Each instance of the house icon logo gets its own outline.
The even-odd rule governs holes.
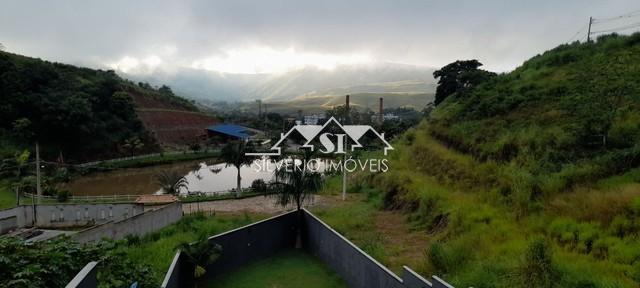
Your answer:
[[[342,125],[333,117],[332,117],[322,125],[297,125],[293,127],[286,133],[282,134],[279,140],[266,152],[250,153],[245,154],[249,156],[280,156],[284,148],[290,144],[295,145],[302,149],[309,149],[313,151],[317,149],[320,153],[328,154],[332,153],[337,154],[342,154],[369,146],[377,141],[377,147],[382,147],[385,155],[393,148],[385,138],[383,133],[378,133],[374,128],[369,125]]]

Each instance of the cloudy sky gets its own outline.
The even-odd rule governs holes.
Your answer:
[[[278,73],[306,65],[327,69],[343,64],[389,62],[438,67],[458,59],[476,58],[483,62],[488,70],[508,71],[529,57],[574,38],[584,39],[589,16],[602,19],[630,13],[630,17],[596,24],[594,30],[614,28],[640,22],[640,14],[632,14],[640,9],[638,0],[455,1],[343,1],[260,1],[47,1],[3,0],[0,11],[0,41],[8,51],[50,60],[101,68],[112,67],[127,73],[147,73],[156,69],[170,70],[180,66],[233,73]]]

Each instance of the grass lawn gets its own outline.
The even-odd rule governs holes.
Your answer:
[[[16,201],[15,192],[11,189],[8,181],[6,180],[0,180],[0,210],[15,207]]]
[[[289,287],[293,288],[302,287],[308,288],[341,287],[347,287],[343,280],[334,272],[327,267],[318,259],[302,251],[293,250],[284,252],[272,257],[249,264],[210,283],[207,287],[244,288],[256,287],[285,288]]]

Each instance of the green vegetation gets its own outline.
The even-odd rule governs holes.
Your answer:
[[[363,200],[318,212],[324,220],[362,247],[369,238],[380,248],[365,250],[388,266],[393,255],[393,241],[375,239],[376,232],[365,233],[374,228],[380,235],[381,227],[367,223],[382,211],[400,211],[413,230],[426,234],[428,238],[413,254],[423,255],[422,266],[413,267],[423,275],[438,275],[457,287],[636,287],[640,284],[640,121],[640,86],[636,80],[640,77],[640,33],[630,36],[612,35],[600,38],[597,43],[576,43],[564,45],[533,58],[511,73],[498,75],[467,89],[458,90],[440,103],[427,120],[395,140],[388,173],[354,175],[352,191],[365,195]],[[375,251],[392,251],[377,256]],[[381,195],[369,191],[385,191]]]
[[[8,181],[4,180],[0,180],[0,210],[3,209],[11,208],[15,206],[16,206],[16,196],[15,192],[11,188]]]
[[[232,273],[223,276],[209,284],[207,287],[241,288],[262,287],[280,287],[278,288],[297,287],[321,288],[328,287],[347,287],[343,280],[320,261],[313,256],[297,250],[293,250],[280,253],[272,257],[249,264]]]
[[[142,287],[152,287],[154,283],[151,270],[139,265],[127,258],[125,254],[118,250],[113,242],[102,242],[98,244],[88,244],[80,245],[64,237],[51,240],[32,243],[27,243],[15,237],[2,237],[0,241],[0,287],[64,287],[89,261],[99,261],[97,275],[99,287],[127,287],[136,281]]]
[[[178,222],[153,233],[140,237],[127,237],[118,247],[119,250],[126,254],[131,261],[138,263],[154,271],[154,277],[155,283],[159,285],[169,267],[178,247],[184,243],[189,243],[211,236],[258,221],[264,217],[260,215],[216,215],[208,217],[203,214],[197,214],[189,216],[185,216]]]
[[[41,145],[42,154],[45,158],[54,159],[62,156],[66,160],[83,161],[104,158],[111,158],[136,152],[146,152],[155,151],[159,149],[152,136],[147,133],[136,115],[132,95],[161,98],[169,102],[175,102],[187,108],[194,109],[191,103],[174,95],[168,87],[162,87],[157,90],[145,83],[137,85],[122,79],[112,71],[94,70],[40,60],[0,51],[0,136],[0,158],[5,159],[13,156],[14,152],[33,145],[37,140]]]

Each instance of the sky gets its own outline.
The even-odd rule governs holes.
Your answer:
[[[574,38],[584,40],[589,17],[604,19],[640,10],[640,2],[636,0],[606,0],[527,1],[523,0],[451,1],[381,1],[377,0],[359,1],[332,0],[326,1],[98,1],[76,0],[60,1],[3,0],[0,11],[0,41],[7,51],[54,61],[99,68],[108,68],[132,74],[150,73],[159,69],[169,71],[184,67],[230,73],[280,73],[307,66],[330,70],[339,65],[362,64],[381,62],[399,63],[437,68],[459,59],[479,59],[486,69],[500,72],[512,70],[526,59]],[[640,22],[640,13],[594,25],[593,30],[615,28]],[[639,31],[639,27],[624,32]]]

